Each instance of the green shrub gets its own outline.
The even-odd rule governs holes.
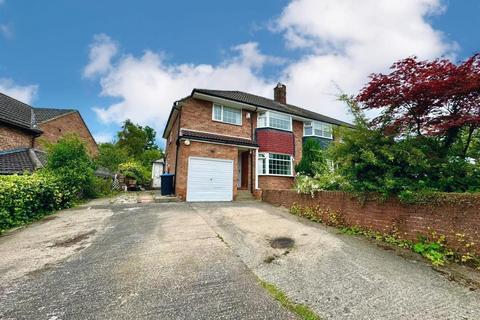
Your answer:
[[[39,172],[31,175],[24,175],[0,176],[0,233],[7,229],[37,220],[45,215],[54,211],[72,206],[76,195],[65,188],[57,176],[43,172]]]
[[[79,198],[86,197],[85,191],[92,187],[94,175],[94,163],[88,154],[84,143],[75,135],[66,135],[60,139],[57,143],[48,145],[48,153],[47,162],[45,170],[50,174],[57,176],[64,189],[74,193]]]
[[[55,144],[48,145],[48,152],[47,163],[45,168],[32,174],[5,176],[0,176],[0,233],[4,230],[37,220],[45,215],[54,211],[70,207],[81,198],[105,196],[111,193],[111,180],[94,177],[94,166],[82,141],[76,135],[69,135],[62,138]]]
[[[126,177],[134,179],[137,181],[137,184],[141,184],[145,185],[149,183],[151,180],[150,171],[145,168],[140,162],[136,161],[129,161],[119,165],[119,172]]]
[[[86,197],[89,198],[96,198],[108,196],[113,194],[114,192],[113,188],[112,187],[112,179],[108,178],[103,178],[94,176],[92,180],[88,187],[84,192]]]
[[[323,172],[328,171],[328,167],[326,159],[323,151],[320,145],[316,140],[312,139],[307,139],[302,146],[302,157],[295,169],[297,173],[308,176],[312,177]]]
[[[399,245],[405,243],[402,247],[407,248],[429,260],[432,265],[438,266],[442,266],[448,263],[453,262],[458,263],[480,270],[480,257],[472,252],[468,252],[456,251],[446,246],[445,240],[444,236],[440,236],[437,240],[429,241],[427,236],[421,236],[418,241],[414,243],[405,239],[395,244]]]
[[[298,175],[295,179],[294,189],[299,193],[306,194],[310,194],[314,196],[315,192],[329,190],[349,190],[350,186],[345,178],[333,171],[327,171],[322,174],[318,174],[312,177],[305,175]]]

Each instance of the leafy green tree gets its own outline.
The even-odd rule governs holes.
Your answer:
[[[97,165],[104,167],[108,169],[113,172],[117,172],[119,164],[126,162],[130,159],[127,149],[119,147],[116,143],[103,143],[99,145],[99,153],[96,159]]]
[[[296,172],[302,175],[306,175],[312,177],[316,175],[324,172],[328,170],[326,159],[323,151],[319,143],[314,139],[308,139],[303,143],[302,150],[302,158],[296,167]]]
[[[152,162],[164,157],[163,152],[156,143],[156,133],[154,129],[148,126],[144,127],[133,123],[127,119],[123,124],[121,129],[117,134],[118,140],[113,143],[105,143],[99,145],[99,154],[96,160],[97,164],[107,168],[113,172],[117,172],[123,163],[128,167],[133,163],[137,166],[142,166],[142,173],[149,173],[151,170]],[[137,179],[140,181],[148,181],[145,177],[144,179]]]
[[[363,193],[368,192],[376,192],[385,196],[396,194],[405,197],[417,192],[432,191],[461,192],[480,190],[480,178],[478,165],[465,159],[452,151],[446,158],[441,151],[445,142],[438,138],[418,135],[387,135],[381,128],[369,127],[364,120],[364,116],[360,111],[355,101],[347,100],[349,107],[355,109],[355,129],[344,128],[340,130],[341,140],[334,142],[328,150],[328,154],[335,162],[338,168],[336,172],[346,179],[352,191]]]
[[[159,150],[159,148],[155,141],[156,134],[155,130],[148,126],[143,127],[139,125],[135,124],[129,120],[126,120],[123,124],[121,129],[117,135],[118,139],[117,144],[120,148],[126,149],[129,155],[136,158],[140,157],[143,152],[147,150]]]
[[[140,155],[139,160],[143,166],[151,168],[150,167],[152,166],[152,162],[159,159],[163,158],[164,156],[162,151],[157,149],[149,149],[151,150],[146,150]]]

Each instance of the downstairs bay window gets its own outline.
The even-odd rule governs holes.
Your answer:
[[[291,155],[268,153],[258,153],[258,175],[266,175],[289,176],[293,176],[293,163]]]

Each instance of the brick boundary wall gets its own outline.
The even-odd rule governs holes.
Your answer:
[[[433,204],[425,205],[414,205],[404,204],[394,197],[383,202],[376,200],[367,200],[362,202],[351,194],[343,192],[329,191],[319,192],[314,195],[300,194],[293,190],[262,190],[262,200],[271,204],[291,208],[294,203],[302,207],[317,208],[325,214],[329,212],[340,215],[346,226],[355,226],[384,233],[396,233],[405,239],[417,240],[420,235],[431,235],[433,231],[440,235],[445,235],[448,247],[463,252],[469,252],[480,255],[480,194],[444,194],[443,200]],[[473,242],[472,246],[468,248],[464,244]],[[463,233],[463,237],[458,235]]]

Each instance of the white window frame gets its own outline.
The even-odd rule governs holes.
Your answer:
[[[277,112],[269,111],[263,111],[258,113],[257,118],[257,127],[260,128],[272,128],[285,131],[292,132],[293,125],[293,121],[292,116],[285,114]],[[271,115],[278,115],[282,117],[288,117],[290,122],[289,129],[288,129],[273,127],[270,125],[270,121]],[[265,125],[260,125],[260,118],[262,117],[261,114],[265,114],[265,117],[266,121]]]
[[[325,122],[313,121],[305,121],[304,124],[303,136],[306,137],[312,136],[317,137],[333,140],[333,125]],[[331,127],[330,131],[330,135],[329,136],[323,135],[324,129],[321,127],[325,125]],[[305,132],[306,127],[311,127],[312,131],[312,134],[307,135]],[[315,134],[315,129],[319,130],[319,126],[321,129],[322,135],[319,135]],[[307,124],[310,123],[310,125]]]
[[[240,109],[232,107],[221,105],[223,104],[213,103],[212,106],[212,120],[214,121],[232,125],[242,126],[243,119],[243,112],[241,108]],[[227,108],[235,110],[239,110],[240,114],[240,123],[233,123],[222,120],[224,119],[224,107]],[[221,120],[215,119],[215,106],[217,106],[221,108]]]
[[[293,177],[294,175],[293,158],[290,154],[275,153],[261,152],[257,154],[257,163],[256,163],[258,170],[258,175],[261,176],[274,176]],[[270,173],[269,163],[270,157],[271,154],[287,156],[289,157],[289,160],[279,160],[282,161],[289,161],[290,167],[290,174],[276,174]],[[260,172],[260,167],[258,164],[262,156],[263,156],[265,160],[265,164],[264,169],[265,169],[265,173]]]

